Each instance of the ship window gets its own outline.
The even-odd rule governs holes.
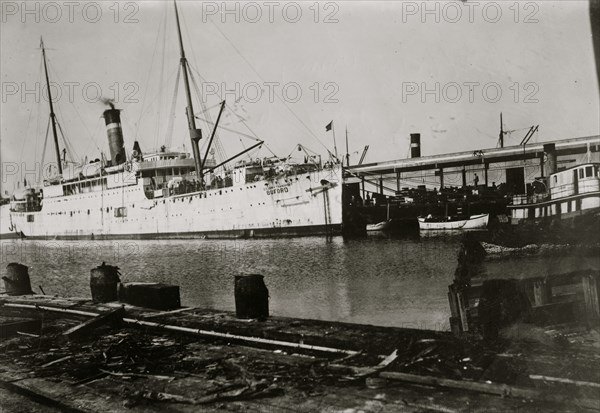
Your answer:
[[[580,170],[579,168],[579,178],[583,178],[584,176],[584,171],[582,167]]]
[[[592,177],[593,175],[593,167],[591,166],[587,166],[585,169],[586,173],[586,177]]]
[[[552,178],[554,178],[554,182],[556,185],[558,178],[557,180],[558,177],[556,175]]]
[[[32,214],[28,215],[27,216],[27,222],[34,222],[34,215],[30,215]]]
[[[114,209],[114,216],[117,217],[126,217],[127,215],[127,208],[125,207],[119,207]]]

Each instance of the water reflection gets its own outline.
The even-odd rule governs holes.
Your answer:
[[[148,241],[2,241],[1,273],[5,274],[7,262],[20,262],[29,266],[34,291],[40,284],[48,294],[89,297],[89,270],[103,261],[120,266],[124,281],[155,281],[180,285],[183,305],[234,310],[233,275],[241,273],[262,273],[270,291],[271,313],[275,315],[419,328],[448,329],[447,285],[452,282],[460,239],[424,240],[413,237],[394,238],[383,235],[347,241],[340,237],[329,238],[315,237],[279,240],[184,240]]]

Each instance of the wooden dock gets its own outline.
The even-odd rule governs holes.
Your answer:
[[[455,337],[452,333],[274,317],[262,321],[237,319],[233,313],[194,308],[181,308],[170,311],[153,310],[117,303],[96,304],[86,298],[62,298],[40,295],[0,296],[0,321],[2,328],[0,349],[0,411],[26,406],[31,411],[113,412],[282,411],[414,412],[531,411],[597,411],[600,407],[600,343],[598,330],[569,326],[543,328],[530,326],[515,326],[491,345],[479,340]]]

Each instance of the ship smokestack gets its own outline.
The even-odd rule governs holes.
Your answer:
[[[410,134],[410,142],[411,158],[417,158],[421,156],[421,146],[420,133],[412,133],[414,134]]]
[[[104,117],[106,126],[110,153],[111,164],[114,166],[122,164],[126,161],[126,156],[120,118],[120,110],[114,108],[114,104],[110,103],[111,109],[104,110],[103,117]]]
[[[549,176],[557,171],[557,157],[556,152],[555,143],[543,144],[543,149],[545,154],[544,167],[544,176],[548,177]]]

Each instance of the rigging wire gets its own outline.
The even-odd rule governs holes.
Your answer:
[[[97,142],[93,138],[91,134],[89,129],[86,124],[83,120],[83,118],[78,110],[76,105],[69,99],[69,103],[73,108],[81,124],[87,133],[86,137],[93,143],[96,148],[100,151]],[[58,74],[53,65],[51,60],[47,58],[49,71],[51,72],[53,78],[56,78],[60,84],[64,84]],[[62,118],[62,111],[60,106],[56,105],[57,110],[61,113]],[[85,151],[87,153],[87,147]],[[89,144],[88,147],[89,149]]]
[[[35,112],[37,112],[36,129],[36,149],[35,153],[34,160],[37,159],[37,137],[39,133],[41,117],[41,111],[39,110]],[[29,125],[31,125],[31,120],[36,102],[36,99],[33,99],[31,103],[27,124],[28,125],[27,132],[29,132]],[[38,72],[39,75],[37,84],[40,85],[42,84],[42,78],[43,58],[40,53],[40,64]],[[23,139],[22,144],[20,158],[23,159],[24,151],[27,141],[27,139]],[[41,96],[41,87],[40,89],[40,98]]]
[[[162,20],[158,27],[156,38],[154,44],[152,56],[150,65],[146,74],[146,79],[144,87],[144,90],[148,91],[148,86],[151,72],[155,62],[155,58],[158,47],[159,38],[161,33],[160,29],[162,25]],[[144,93],[142,99],[141,105],[142,109],[135,125],[134,135],[137,140],[141,120],[145,112],[143,108],[146,100],[147,93]]]
[[[206,104],[195,79],[193,75],[192,68],[188,59],[187,62],[187,68],[196,92],[197,101],[202,108],[208,120],[212,121],[212,117],[210,113],[206,108]],[[219,135],[216,130],[213,142],[214,147],[221,161],[227,159],[227,155],[223,146],[222,145]],[[185,13],[182,18],[183,24],[189,45],[190,45],[189,51],[196,67],[199,67],[197,62],[196,55],[192,46],[193,44],[189,31],[189,27],[186,22]],[[202,148],[203,150],[205,145],[204,144]],[[202,77],[200,76],[201,80],[203,81]]]
[[[192,71],[197,74],[201,82],[207,83],[205,79],[196,67],[199,67],[193,47],[190,47],[190,51],[195,67],[189,64],[189,59],[188,62],[188,67],[190,70],[190,75],[195,86],[196,90],[197,96],[203,109],[201,113],[208,113],[206,117],[209,121],[213,121],[210,115],[194,78]],[[235,110],[230,105],[226,103],[226,108],[237,117],[239,122],[241,122],[252,135],[254,135],[257,140],[261,140],[245,121],[243,117],[239,116]],[[214,143],[216,150],[220,155],[222,159],[226,159],[226,154],[218,135],[216,133]],[[191,46],[193,43],[188,28],[188,26],[185,21],[185,13],[183,16],[183,23],[188,42]],[[224,100],[221,91],[219,91],[219,97],[222,102]],[[278,156],[266,145],[265,146],[274,156]]]
[[[42,152],[41,160],[40,165],[40,177],[39,183],[41,184],[43,180],[44,167],[45,155],[47,144],[49,133],[50,128],[51,120],[49,117],[48,119],[46,131],[43,149]]]
[[[157,103],[156,127],[155,130],[155,142],[154,146],[158,148],[158,141],[160,133],[161,127],[161,109],[163,101],[163,88],[159,88],[159,95]],[[163,26],[162,51],[162,58],[159,79],[159,84],[163,84],[165,65],[166,36],[167,30],[166,31],[167,13],[163,13]],[[160,25],[159,27],[159,34],[160,32]]]
[[[172,141],[173,132],[174,128],[174,122],[176,107],[179,85],[181,74],[181,67],[178,65],[177,77],[176,78],[174,91],[169,114],[167,129],[165,133],[164,141],[167,148],[170,148]],[[155,147],[158,148],[158,142],[156,142]]]
[[[261,140],[252,135],[246,134],[224,126],[218,125],[217,129],[220,129],[231,132],[238,135],[251,139],[255,141],[261,141]],[[195,118],[205,122],[210,126],[214,126],[214,122],[210,121],[199,116],[195,116]]]
[[[281,97],[276,91],[274,94],[277,98],[292,115],[309,133],[316,141],[320,144],[329,152],[329,150],[327,147],[317,136],[291,108]],[[225,34],[214,22],[212,18],[209,18],[210,23],[214,26],[230,45],[234,50],[244,61],[258,77],[263,83],[267,83],[266,82],[254,67],[242,54],[239,50],[229,38]]]

